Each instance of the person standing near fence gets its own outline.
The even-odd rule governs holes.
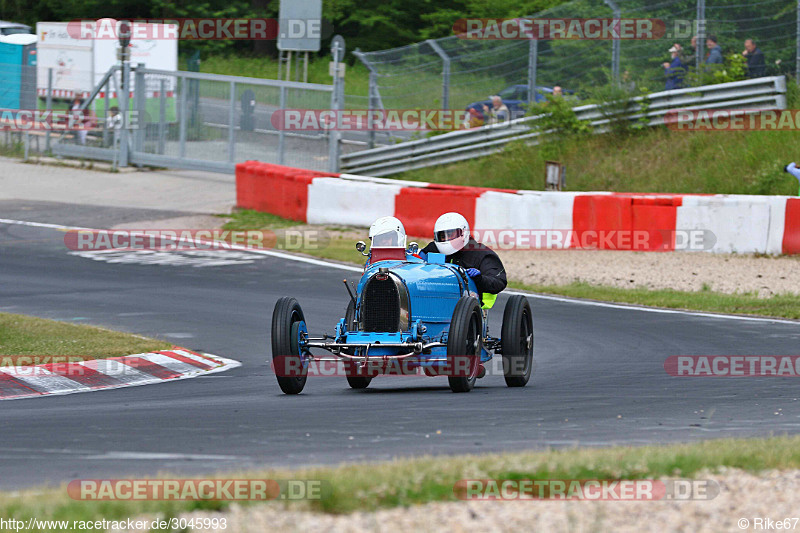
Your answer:
[[[73,103],[70,109],[73,114],[73,122],[78,126],[78,130],[74,130],[75,137],[78,143],[85,146],[88,132],[86,127],[84,110],[81,109],[81,99],[76,97],[73,101]]]
[[[747,39],[744,43],[745,50],[741,54],[746,58],[747,64],[747,74],[749,78],[756,78],[765,76],[766,64],[764,56],[761,50],[757,46],[752,39]]]
[[[709,51],[706,60],[706,64],[710,65],[713,64],[723,64],[724,62],[722,51],[719,45],[716,35],[712,34],[708,36],[706,41],[706,45]]]
[[[108,145],[111,146],[116,147],[118,143],[119,131],[122,127],[122,118],[118,106],[112,106],[109,110],[109,114],[106,118],[106,129],[113,133]]]
[[[490,108],[484,104],[484,115],[489,118],[489,124],[493,124],[502,123],[508,121],[510,117],[510,113],[508,108],[502,101],[500,96],[495,95],[490,97],[492,107]]]
[[[683,83],[686,69],[680,57],[680,49],[679,45],[675,44],[668,50],[671,55],[671,61],[663,63],[666,77],[665,90],[671,90],[683,87]]]

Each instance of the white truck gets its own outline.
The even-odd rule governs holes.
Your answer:
[[[96,38],[98,27],[102,31],[101,23],[117,24],[111,19],[103,19],[95,25],[90,24],[81,28],[78,22],[40,22],[36,23],[37,47],[37,92],[40,98],[46,97],[48,85],[48,70],[53,68],[53,99],[85,98],[101,80],[110,68],[120,63],[117,57],[119,43],[117,39],[106,35]],[[178,51],[177,32],[164,32],[164,25],[136,23],[148,27],[144,34],[161,37],[156,39],[132,39],[130,45],[130,65],[142,63],[148,68],[173,71],[178,69]],[[167,90],[171,92],[175,90],[176,78],[169,75]],[[173,38],[164,38],[171,34]]]

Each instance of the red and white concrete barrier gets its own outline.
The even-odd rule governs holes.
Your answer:
[[[444,212],[457,211],[464,215],[473,228],[487,230],[536,230],[569,236],[546,248],[604,248],[658,251],[686,251],[699,250],[720,253],[800,254],[800,198],[777,196],[651,194],[595,192],[553,192],[466,187],[320,172],[250,161],[236,165],[237,206],[273,213],[289,219],[316,224],[341,224],[366,227],[379,216],[394,215],[402,220],[409,235],[432,235],[434,221]],[[614,239],[613,245],[595,238],[599,234],[607,236],[615,232],[647,237],[639,246]],[[706,235],[703,246],[691,246],[684,235]]]

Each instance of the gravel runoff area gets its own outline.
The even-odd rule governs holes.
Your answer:
[[[378,532],[410,531],[417,532],[461,531],[503,532],[507,531],[594,532],[612,531],[618,533],[681,531],[710,533],[765,530],[755,519],[785,520],[800,517],[800,470],[770,471],[755,475],[732,469],[721,469],[717,475],[698,475],[697,479],[713,480],[719,484],[720,494],[713,499],[688,501],[479,501],[436,503],[364,513],[359,512],[347,515],[333,515],[293,510],[276,504],[233,505],[224,514],[204,512],[185,513],[180,517],[227,517],[227,531],[260,533],[269,530],[293,532],[312,531],[341,532],[361,531]],[[789,522],[789,530],[800,530],[799,522]],[[193,529],[195,533],[202,531],[225,531]]]
[[[722,293],[755,293],[764,298],[783,293],[800,293],[800,256],[784,256],[778,257],[694,252],[640,252],[597,250],[542,250],[538,251],[503,251],[499,253],[510,279],[534,285],[566,285],[576,282],[623,288],[672,289],[684,291],[701,291],[705,286],[712,291]]]

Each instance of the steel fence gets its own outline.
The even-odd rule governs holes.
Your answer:
[[[511,141],[524,141],[535,145],[543,132],[535,125],[540,116],[530,116],[499,124],[447,133],[424,139],[376,148],[342,156],[341,167],[344,172],[367,174],[373,176],[384,176],[415,169],[450,163],[484,156],[500,151]],[[719,109],[750,109],[757,110],[786,108],[786,76],[775,76],[707,86],[666,91],[632,99],[631,108],[624,116],[626,120],[638,120],[646,117],[649,126],[664,125],[664,118],[670,110]],[[573,108],[579,120],[588,122],[596,133],[607,131],[612,117],[607,116],[609,112],[596,105],[584,105]],[[647,104],[641,105],[646,98]]]
[[[333,86],[181,71],[163,71],[138,67],[131,69],[129,92],[122,90],[122,67],[115,67],[107,74],[107,78],[83,104],[97,114],[97,132],[108,129],[110,110],[116,107],[124,117],[126,109],[130,109],[129,128],[113,129],[110,135],[95,135],[84,146],[65,136],[53,143],[52,150],[55,155],[122,161],[133,164],[214,171],[232,173],[236,163],[253,159],[317,170],[329,170],[329,137],[322,132],[292,133],[276,127],[272,120],[273,113],[282,109],[330,109]]]
[[[434,108],[461,109],[499,93],[504,98],[531,101],[536,93],[532,88],[551,88],[558,85],[582,98],[590,97],[594,88],[615,83],[635,93],[665,90],[665,70],[662,63],[670,60],[669,48],[675,43],[681,44],[683,61],[695,66],[704,62],[706,56],[705,37],[715,34],[725,58],[743,52],[744,39],[753,39],[766,57],[766,76],[793,75],[800,80],[800,0],[661,0],[575,0],[536,14],[529,18],[647,18],[663,20],[666,30],[664,37],[650,40],[470,40],[456,35],[389,50],[355,53],[371,72],[370,92],[375,108],[397,109]],[[687,77],[684,84],[696,86],[718,81],[734,81],[735,71],[722,69],[716,78],[698,74],[706,71],[701,68],[696,75]],[[691,38],[699,35],[696,50],[691,47]]]

